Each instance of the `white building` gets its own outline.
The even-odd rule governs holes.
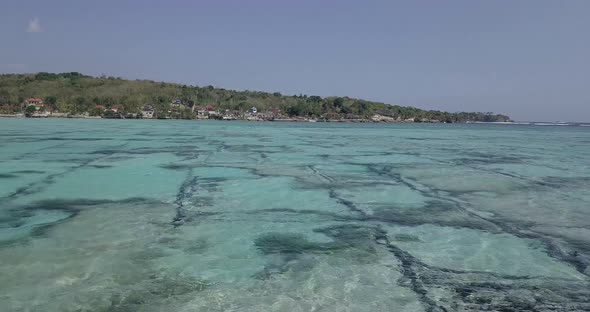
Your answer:
[[[153,110],[145,110],[143,111],[142,112],[142,118],[151,119],[153,118],[154,112]]]

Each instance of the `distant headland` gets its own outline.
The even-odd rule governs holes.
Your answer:
[[[0,74],[0,116],[106,118],[209,119],[262,121],[311,121],[360,122],[421,122],[444,123],[479,122],[511,122],[510,117],[499,114],[475,112],[466,112],[454,113],[394,105],[346,97],[326,97],[303,95],[287,96],[277,92],[243,91],[228,90],[211,86],[195,86],[146,80],[128,80],[116,77],[92,77],[77,72],[63,73],[50,73],[42,72],[34,74]]]

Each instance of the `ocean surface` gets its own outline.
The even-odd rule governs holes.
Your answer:
[[[590,127],[546,127],[519,125],[269,123],[132,120],[0,119],[0,311],[505,311],[590,311]]]

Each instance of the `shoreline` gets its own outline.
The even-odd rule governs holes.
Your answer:
[[[0,114],[0,118],[29,119],[103,119],[153,120],[164,120],[207,121],[225,121],[229,122],[233,121],[252,122],[266,122],[289,123],[368,123],[415,124],[423,123],[426,124],[482,124],[505,125],[554,126],[565,126],[590,127],[590,122],[586,123],[582,122],[498,122],[490,122],[470,121],[451,123],[436,121],[424,121],[394,120],[351,119],[316,119],[294,118],[266,119],[217,119],[209,118],[205,119],[201,118],[190,119],[168,118],[106,118],[99,116],[67,115],[53,116],[49,115],[45,116],[35,116],[27,117],[22,114]]]
[[[204,120],[227,121],[262,122],[304,122],[313,123],[320,122],[343,123],[443,123],[445,122],[433,121],[421,121],[419,122],[403,120],[378,120],[378,121],[370,119],[320,119],[298,118],[288,118],[266,119],[253,119],[243,118],[227,119],[205,118],[184,119],[178,118],[106,118],[99,116],[69,115],[58,115],[60,116],[44,115],[27,117],[22,114],[0,114],[0,118],[12,118],[35,119],[105,119],[152,120],[189,120],[200,121]]]

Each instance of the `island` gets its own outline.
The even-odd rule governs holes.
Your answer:
[[[262,121],[291,121],[368,122],[419,122],[442,123],[483,122],[511,122],[510,117],[501,114],[474,112],[461,112],[455,113],[395,105],[347,97],[324,97],[313,95],[284,95],[278,92],[244,91],[228,90],[211,86],[197,86],[146,80],[131,80],[108,76],[94,77],[75,72],[58,73],[41,72],[32,74],[0,74],[0,117],[60,117],[83,118],[205,119]]]

